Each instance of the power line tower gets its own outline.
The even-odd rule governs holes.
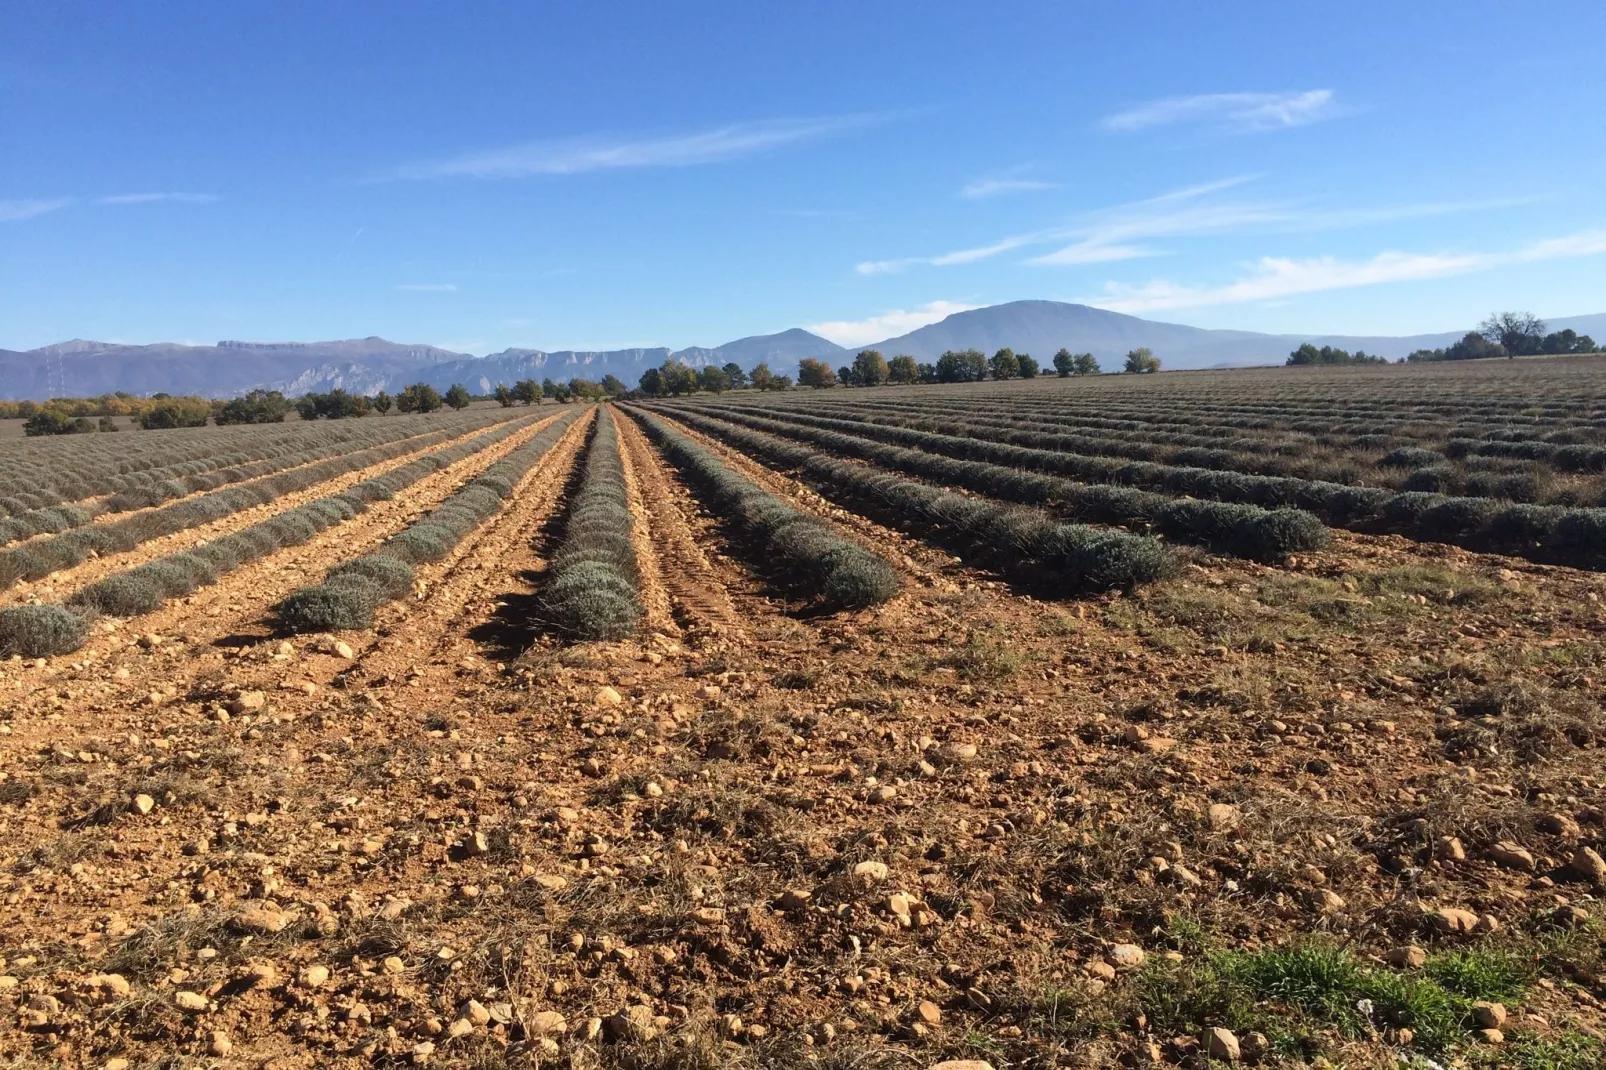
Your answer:
[[[47,398],[62,398],[67,396],[67,373],[61,369],[61,353],[53,353],[45,358],[45,394]]]

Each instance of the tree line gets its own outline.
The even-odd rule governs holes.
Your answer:
[[[875,349],[860,351],[851,363],[833,369],[826,361],[807,357],[800,361],[795,385],[815,390],[840,386],[863,387],[1033,379],[1043,372],[1036,358],[1004,346],[990,357],[980,350],[946,351],[933,363],[920,362],[913,356],[897,355],[889,359]],[[639,392],[649,396],[670,396],[700,392],[719,393],[730,389],[787,390],[795,384],[789,376],[775,376],[766,362],[745,373],[736,363],[694,369],[673,358],[641,375]],[[1100,364],[1091,353],[1074,354],[1062,347],[1051,360],[1054,370],[1061,377],[1102,374]],[[1161,362],[1148,348],[1138,348],[1128,352],[1122,372],[1142,375],[1160,370]]]

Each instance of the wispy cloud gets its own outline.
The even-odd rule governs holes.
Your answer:
[[[1198,123],[1235,133],[1249,133],[1302,126],[1336,116],[1339,112],[1333,89],[1317,89],[1304,91],[1273,93],[1242,92],[1192,95],[1155,100],[1106,117],[1101,124],[1111,131],[1132,131],[1184,122]]]
[[[943,319],[952,314],[969,310],[980,306],[937,300],[913,310],[895,309],[857,321],[830,321],[808,325],[806,329],[840,345],[851,347],[901,335]]]
[[[895,273],[913,266],[952,266],[973,263],[1021,248],[1070,241],[1068,247],[1032,260],[1039,263],[1091,263],[1153,255],[1149,250],[1128,243],[1131,239],[1197,232],[1208,218],[1214,218],[1217,226],[1227,225],[1222,205],[1179,212],[1178,205],[1185,205],[1216,192],[1251,180],[1245,176],[1184,188],[1149,199],[1086,214],[1080,222],[1007,237],[988,244],[928,257],[914,257],[862,262],[855,267],[860,274],[871,275]]]
[[[1389,250],[1362,261],[1345,261],[1330,257],[1303,259],[1264,257],[1256,261],[1245,275],[1222,286],[1198,286],[1158,280],[1136,286],[1108,282],[1102,295],[1080,299],[1086,303],[1114,311],[1129,313],[1273,300],[1296,295],[1397,282],[1425,280],[1487,270],[1510,264],[1606,254],[1606,229],[1596,229],[1531,244],[1515,250],[1490,253],[1416,254]]]
[[[22,221],[38,217],[71,204],[71,198],[56,198],[54,199],[22,199],[0,200],[0,222]]]
[[[1294,202],[1219,198],[1215,195],[1253,181],[1253,176],[1241,176],[1171,191],[1152,198],[1089,212],[1072,224],[1009,236],[991,243],[934,256],[865,261],[855,266],[862,275],[892,274],[918,266],[940,267],[970,264],[1019,249],[1050,245],[1059,247],[1028,258],[1025,263],[1042,266],[1088,265],[1163,255],[1167,250],[1154,246],[1154,240],[1218,233],[1274,230],[1308,232],[1345,229],[1379,223],[1484,210],[1524,203],[1518,199],[1474,202],[1437,202],[1350,209],[1324,209]]]
[[[776,119],[726,125],[695,132],[655,136],[592,136],[534,142],[401,167],[385,177],[392,179],[489,178],[516,178],[546,175],[566,175],[603,170],[652,167],[681,167],[724,161],[802,142],[832,136],[877,121],[876,115],[859,115],[817,118]]]
[[[164,202],[195,204],[208,204],[218,202],[222,198],[215,194],[176,192],[153,192],[149,193],[134,193],[106,196],[98,198],[96,203],[103,205],[134,205]]]
[[[1058,183],[1022,177],[1023,168],[1016,168],[999,175],[980,178],[967,183],[961,188],[960,195],[967,199],[986,199],[1018,193],[1040,191],[1058,188]]]
[[[456,292],[459,287],[453,283],[408,283],[395,286],[396,290],[406,292]]]

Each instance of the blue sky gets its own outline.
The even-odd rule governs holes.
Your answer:
[[[1559,316],[1606,310],[1606,4],[1578,2],[1078,3],[556,4],[9,2],[0,25],[0,348],[27,348],[74,336],[126,341],[304,340],[374,335],[471,351],[705,344],[805,325],[849,346],[900,333],[961,308],[1025,298],[1076,300],[1172,322],[1286,332],[1398,333],[1458,329],[1501,307]]]

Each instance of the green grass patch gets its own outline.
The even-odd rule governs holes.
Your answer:
[[[1566,950],[1555,942],[1456,950],[1431,955],[1422,971],[1410,971],[1375,965],[1336,943],[1314,940],[1251,951],[1209,948],[1197,926],[1186,924],[1174,934],[1183,945],[1194,948],[1181,963],[1154,961],[1135,977],[1127,996],[1161,1032],[1193,1033],[1213,1025],[1266,1034],[1276,1050],[1290,1055],[1320,1047],[1320,1033],[1334,1033],[1360,1040],[1389,1029],[1410,1028],[1416,1050],[1433,1056],[1463,1048],[1473,1027],[1472,1004],[1479,999],[1518,1004],[1549,958]],[[1571,1068],[1572,1064],[1539,1062],[1532,1065]]]

